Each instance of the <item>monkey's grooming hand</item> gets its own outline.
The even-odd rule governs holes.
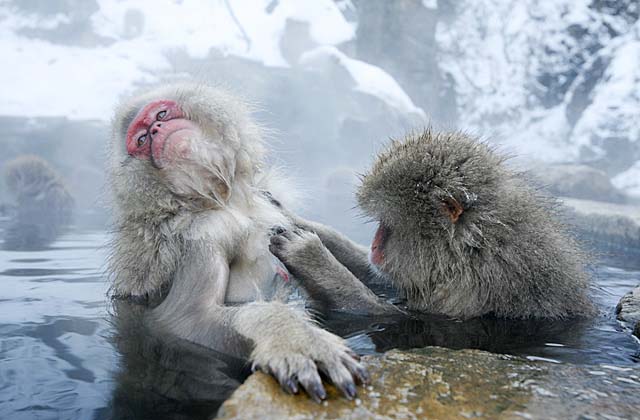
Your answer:
[[[402,313],[395,306],[379,298],[344,266],[340,263],[316,233],[300,229],[289,231],[280,229],[271,236],[269,249],[286,267],[308,293],[315,303],[323,304],[326,310],[333,311],[377,315],[389,315]]]
[[[258,344],[254,350],[252,370],[259,370],[276,378],[284,390],[292,394],[298,394],[300,384],[310,397],[317,402],[324,400],[327,395],[319,373],[322,372],[350,401],[356,397],[356,383],[365,384],[369,382],[369,376],[367,371],[361,364],[357,355],[347,347],[344,341],[339,337],[314,325],[308,324],[304,331],[298,330],[290,332],[293,336],[288,339],[276,337],[263,343]]]
[[[331,264],[327,260],[331,255],[330,251],[326,248],[316,233],[302,229],[297,229],[290,231],[280,228],[274,232],[270,239],[270,244],[269,248],[272,254],[282,261],[290,272],[301,281],[311,280],[316,281],[320,280],[313,272],[315,268]]]

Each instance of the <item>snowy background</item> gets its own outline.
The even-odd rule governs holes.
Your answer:
[[[352,193],[358,172],[363,172],[385,140],[428,125],[466,130],[497,144],[529,163],[581,163],[604,172],[626,200],[640,200],[640,9],[639,0],[336,0],[0,0],[0,56],[5,64],[0,71],[0,142],[3,148],[0,165],[20,153],[35,153],[45,156],[64,174],[89,220],[101,222],[100,198],[104,175],[104,146],[113,109],[119,98],[138,87],[187,76],[224,85],[258,105],[257,118],[268,130],[273,163],[289,168],[300,186],[309,193],[304,205],[307,216],[328,221],[360,239],[364,233],[354,227]]]

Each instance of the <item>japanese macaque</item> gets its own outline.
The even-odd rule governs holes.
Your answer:
[[[245,343],[253,366],[273,375],[287,392],[297,393],[300,386],[317,402],[327,396],[319,373],[324,373],[349,399],[356,395],[355,382],[366,382],[367,374],[343,340],[314,324],[305,311],[289,297],[296,293],[284,268],[269,251],[269,237],[274,227],[290,228],[290,222],[268,193],[272,180],[262,169],[264,151],[259,128],[251,121],[247,108],[240,100],[217,88],[193,84],[174,84],[141,94],[122,104],[116,113],[110,154],[115,230],[110,261],[114,298],[146,304],[145,322],[161,334],[188,340],[213,349],[228,349],[229,339]]]
[[[11,206],[9,213],[11,219],[4,235],[4,248],[12,250],[34,250],[46,248],[61,234],[71,221],[74,201],[66,186],[64,180],[50,164],[40,157],[29,155],[25,155],[12,160],[7,164],[4,176],[8,190],[15,199],[15,204]]]
[[[372,299],[372,293],[362,284],[377,278],[390,281],[405,298],[408,309],[466,319],[487,314],[507,318],[562,318],[592,315],[595,310],[588,295],[588,283],[583,254],[562,225],[556,202],[531,187],[523,174],[512,171],[504,163],[505,159],[486,145],[462,133],[438,133],[429,130],[390,144],[363,179],[357,195],[359,205],[364,212],[379,223],[370,252],[327,227],[292,216],[295,224],[302,228],[272,238],[271,250],[302,283],[312,296],[323,301],[329,310],[377,313],[392,311],[386,303]]]

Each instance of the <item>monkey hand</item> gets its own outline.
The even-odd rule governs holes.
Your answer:
[[[301,280],[310,275],[305,268],[309,262],[316,262],[321,263],[326,259],[328,251],[316,233],[300,229],[296,229],[292,231],[281,229],[274,232],[270,239],[270,244],[269,248],[273,255],[282,261],[290,272]]]
[[[278,336],[257,345],[253,353],[253,370],[260,370],[275,377],[285,391],[297,395],[300,385],[314,401],[319,402],[325,399],[327,395],[320,376],[320,371],[351,401],[356,395],[356,383],[366,384],[370,379],[366,369],[362,366],[357,355],[351,351],[340,337],[308,323],[303,330],[290,331],[291,336],[287,338]]]
[[[348,269],[338,261],[316,233],[298,229],[294,231],[281,230],[270,238],[270,250],[284,265],[306,291],[314,302],[324,305],[324,309],[332,311],[377,315],[388,315],[398,314],[403,312],[393,305],[379,298]]]

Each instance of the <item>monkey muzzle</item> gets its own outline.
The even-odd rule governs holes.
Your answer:
[[[371,246],[370,257],[371,263],[379,267],[384,261],[384,246],[391,230],[381,221],[377,230],[374,236]]]
[[[186,160],[190,157],[191,147],[191,141],[200,137],[200,131],[196,124],[186,119],[175,119],[167,121],[156,121],[149,129],[149,133],[151,144],[151,162],[153,166],[160,169],[168,165],[172,162]]]

